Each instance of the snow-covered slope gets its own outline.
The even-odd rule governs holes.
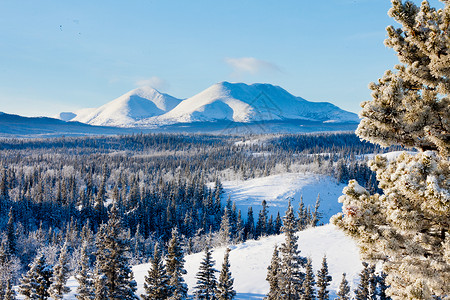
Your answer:
[[[273,214],[275,218],[278,211],[282,217],[286,212],[289,198],[295,210],[298,209],[301,196],[306,207],[309,206],[313,208],[317,198],[320,194],[320,205],[319,209],[322,214],[321,222],[328,223],[331,216],[342,210],[342,204],[338,202],[338,198],[342,195],[342,191],[346,184],[337,183],[332,177],[306,172],[308,173],[288,173],[266,176],[268,177],[256,178],[247,180],[223,181],[224,194],[223,199],[230,199],[236,202],[236,207],[241,210],[243,217],[247,216],[248,207],[251,206],[255,215],[255,217],[261,208],[261,201],[266,200],[268,207],[269,214]]]
[[[357,286],[358,274],[361,269],[361,264],[355,243],[332,225],[327,225],[319,227],[312,228],[298,233],[299,239],[299,247],[303,256],[312,258],[315,274],[320,269],[323,256],[326,255],[329,267],[329,273],[332,277],[332,281],[329,287],[331,299],[335,298],[341,279],[342,273],[346,273],[352,290]],[[231,270],[234,281],[234,288],[237,292],[237,299],[262,299],[269,290],[269,285],[265,279],[275,244],[280,245],[284,240],[284,235],[277,235],[256,240],[251,240],[241,244],[231,246],[230,258]],[[191,295],[196,282],[195,277],[204,254],[198,253],[185,256],[185,267],[187,271],[185,278]],[[138,296],[144,292],[143,283],[151,264],[141,264],[133,267],[134,276],[138,286]],[[216,269],[220,270],[225,248],[215,248],[212,255],[216,263]],[[77,282],[72,276],[67,284],[72,288],[70,294],[66,295],[65,299],[75,299],[74,294],[76,290]]]
[[[149,118],[163,114],[172,109],[179,104],[181,100],[160,92],[150,87],[142,87],[131,91],[108,103],[96,109],[85,109],[76,112],[76,116],[72,120],[94,125],[128,127],[132,126],[137,121]]]
[[[155,119],[160,122],[168,123],[209,122],[219,121],[249,122],[273,120],[286,120],[297,119],[322,122],[358,122],[358,118],[356,114],[345,111],[330,103],[324,102],[319,103],[307,101],[299,97],[296,97],[280,87],[268,84],[251,84],[222,82],[212,86],[198,94],[181,102],[179,105],[169,112]]]

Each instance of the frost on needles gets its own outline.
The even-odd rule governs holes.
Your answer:
[[[372,101],[362,102],[361,122],[356,132],[360,138],[384,146],[398,145],[418,150],[416,154],[404,153],[392,160],[379,156],[370,162],[370,168],[376,172],[382,194],[371,194],[353,180],[344,190],[344,195],[339,199],[343,204],[343,212],[333,217],[331,221],[357,240],[363,259],[383,262],[389,286],[387,293],[394,299],[442,299],[450,296],[450,163],[449,157],[450,149],[450,48],[450,1],[442,1],[444,8],[437,10],[431,7],[426,0],[419,7],[409,1],[393,0],[389,15],[402,25],[398,30],[391,26],[387,28],[388,37],[384,44],[396,51],[400,64],[395,66],[395,71],[388,70],[381,79],[369,86],[372,91]]]

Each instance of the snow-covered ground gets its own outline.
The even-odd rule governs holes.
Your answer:
[[[321,267],[322,257],[326,254],[329,267],[329,272],[333,279],[329,288],[331,299],[335,298],[343,272],[347,273],[347,278],[353,290],[356,286],[361,265],[355,243],[332,225],[326,225],[321,227],[311,228],[298,233],[299,239],[299,246],[302,255],[312,259],[315,272]],[[237,292],[237,299],[262,299],[267,292],[269,287],[266,281],[267,267],[270,263],[274,246],[279,245],[285,240],[283,235],[265,237],[256,241],[252,240],[238,245],[231,246],[230,259],[231,269],[234,280],[234,287]],[[190,294],[192,294],[196,281],[195,277],[204,254],[196,253],[185,257],[185,267],[187,271],[184,279],[188,285]],[[144,292],[143,285],[145,276],[150,266],[149,264],[141,264],[133,267],[134,276],[138,284],[138,295]],[[212,255],[216,262],[216,268],[220,271],[225,248],[215,248]],[[64,299],[74,299],[74,294],[76,290],[76,281],[71,277],[68,283],[73,291]]]
[[[322,222],[326,224],[331,216],[341,211],[341,205],[338,201],[339,196],[341,196],[345,184],[336,183],[336,180],[328,176],[321,175],[310,173],[286,173],[248,180],[222,181],[225,193],[222,199],[226,200],[229,197],[236,202],[237,209],[241,209],[243,219],[247,217],[247,210],[250,205],[253,209],[254,217],[257,218],[257,214],[261,208],[261,202],[265,199],[269,207],[269,215],[273,214],[275,218],[278,211],[282,217],[284,216],[290,198],[295,211],[297,210],[301,195],[306,207],[309,205],[312,209],[320,193],[320,211],[323,215]]]

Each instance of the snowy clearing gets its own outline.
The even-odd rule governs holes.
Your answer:
[[[223,197],[224,201],[229,197],[236,202],[237,209],[241,209],[243,219],[247,217],[247,211],[249,206],[253,207],[254,217],[261,208],[261,202],[265,199],[269,207],[269,215],[273,214],[275,218],[278,211],[283,217],[288,206],[289,199],[292,199],[293,210],[297,210],[301,195],[306,207],[309,205],[312,209],[319,194],[321,199],[320,212],[323,213],[322,222],[326,224],[331,216],[341,211],[341,204],[337,202],[346,184],[336,183],[335,179],[327,176],[310,173],[287,173],[245,180],[226,181],[222,182],[225,193]]]

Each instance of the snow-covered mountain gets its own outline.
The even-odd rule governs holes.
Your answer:
[[[160,92],[150,87],[142,87],[133,90],[106,104],[97,108],[91,109],[85,109],[75,112],[76,116],[69,120],[85,123],[92,125],[127,127],[133,127],[134,122],[144,119],[146,119],[163,114],[169,111],[179,104],[181,100]],[[67,115],[66,113],[59,118],[61,118]]]
[[[328,102],[311,102],[291,94],[281,87],[268,84],[251,84],[222,82],[213,85],[200,93],[185,100],[181,100],[148,87],[135,89],[116,99],[98,108],[85,109],[71,113],[66,112],[58,115],[58,119],[77,121],[93,125],[144,128],[160,128],[166,126],[166,130],[180,130],[169,126],[179,124],[220,123],[252,124],[260,122],[278,122],[276,126],[280,126],[279,122],[313,122],[318,124],[341,123],[350,123],[355,124],[359,122],[358,115],[345,111]],[[294,129],[300,127],[295,123]],[[273,124],[268,126],[274,128]],[[292,131],[290,127],[288,131]]]
[[[287,120],[301,120],[321,122],[358,122],[358,118],[356,114],[345,111],[330,103],[324,102],[311,102],[299,97],[294,96],[281,87],[268,84],[251,84],[222,82],[214,85],[194,96],[183,101],[172,110],[165,114],[148,121],[153,121],[157,120],[160,123],[180,123],[226,121],[241,122],[246,123],[262,121]],[[145,124],[145,119],[139,124]]]

